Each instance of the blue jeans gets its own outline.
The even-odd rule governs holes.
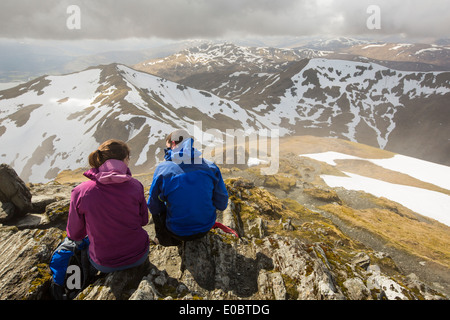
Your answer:
[[[148,256],[149,250],[148,248],[147,251],[139,260],[132,264],[118,267],[108,267],[99,265],[92,261],[89,255],[88,255],[90,263],[99,271],[105,273],[110,273],[112,272],[119,271],[135,267],[140,265],[144,263]]]

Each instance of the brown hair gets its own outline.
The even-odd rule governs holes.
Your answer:
[[[166,138],[166,143],[172,144],[172,142],[174,142],[176,146],[177,145],[182,142],[186,139],[191,137],[191,136],[187,131],[183,129],[179,129],[169,134]]]
[[[110,159],[123,160],[130,156],[130,150],[128,146],[125,142],[118,140],[111,139],[111,140],[106,141],[102,144],[100,146],[96,151],[92,152],[89,156],[89,163],[92,168],[99,168],[105,162]]]

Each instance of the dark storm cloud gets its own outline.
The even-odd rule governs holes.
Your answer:
[[[375,31],[381,34],[403,34],[411,36],[446,36],[450,26],[447,17],[450,7],[450,1],[446,0],[421,1],[415,0],[291,0],[104,0],[47,0],[43,1],[29,0],[2,0],[0,15],[0,37],[8,38],[73,39],[118,39],[134,37],[154,37],[175,39],[205,37],[215,37],[257,35],[264,36],[285,35],[298,36],[324,34],[358,35],[370,33],[366,25],[369,15],[366,11],[370,4],[378,5],[381,10],[381,29]],[[72,16],[66,12],[69,5],[77,5],[80,9],[80,29],[70,30],[65,23]]]

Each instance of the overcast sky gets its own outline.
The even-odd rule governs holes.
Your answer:
[[[245,36],[306,36],[310,35],[333,36],[337,35],[356,36],[401,34],[407,37],[424,38],[449,38],[450,22],[450,0],[321,0],[317,1],[305,0],[108,0],[1,0],[0,21],[0,38],[28,38],[64,40],[95,39],[107,39],[111,40],[135,37],[173,39],[244,37]],[[377,5],[380,9],[381,29],[369,30],[366,23],[371,14],[366,12],[369,5]],[[80,10],[79,29],[69,29],[66,22],[76,22],[74,12],[66,13],[69,5],[77,5]]]

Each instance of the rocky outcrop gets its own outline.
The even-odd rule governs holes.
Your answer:
[[[0,226],[0,255],[2,258],[0,261],[0,300],[11,299],[24,300],[36,300],[48,298],[48,289],[50,284],[51,276],[49,272],[48,264],[53,251],[63,238],[63,232],[57,228],[41,229],[28,229],[20,230],[16,227],[10,227]]]
[[[5,164],[0,164],[0,223],[6,221],[10,220],[16,217],[22,216],[29,212],[31,208],[31,194],[23,181],[11,167]]]
[[[21,212],[3,221],[4,225],[0,225],[0,300],[7,299],[23,299],[36,300],[49,298],[48,290],[51,278],[50,271],[48,266],[52,253],[65,236],[65,229],[72,185],[61,185],[53,182],[45,185],[25,185],[11,168],[7,168],[8,180],[2,180],[6,175],[2,175],[1,184],[8,185],[8,190],[16,190],[12,198],[14,208],[23,208]]]
[[[246,179],[234,178],[226,180],[230,201],[227,211],[219,214],[218,220],[238,231],[239,238],[218,229],[211,230],[203,239],[184,243],[178,247],[163,247],[152,243],[148,261],[139,267],[109,274],[98,274],[95,280],[75,299],[82,300],[158,300],[162,299],[205,300],[272,300],[405,299],[448,299],[445,295],[434,290],[414,275],[404,275],[389,256],[383,252],[375,251],[348,237],[327,219],[293,201],[282,200]],[[74,185],[63,185],[53,182],[45,185],[30,185],[30,191],[33,196],[32,207],[37,209],[14,222],[0,227],[0,299],[49,299],[50,275],[48,265],[51,254],[65,235],[64,229],[68,211],[70,191]],[[146,228],[152,237],[153,228],[151,224]]]

